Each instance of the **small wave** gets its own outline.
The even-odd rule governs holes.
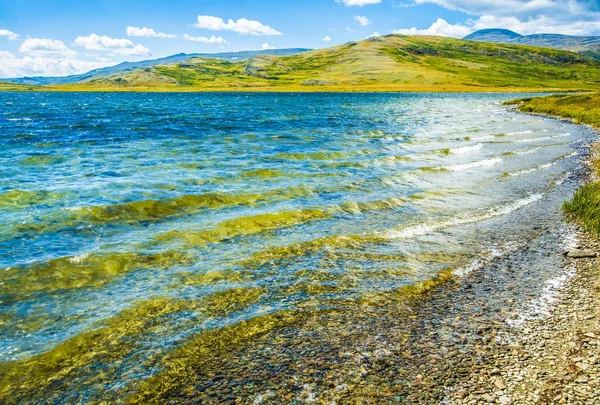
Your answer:
[[[571,173],[569,172],[567,172],[560,178],[556,180],[555,179],[554,186],[556,187],[561,185],[562,184],[570,177]]]
[[[536,147],[532,148],[520,151],[510,151],[503,153],[503,156],[519,156],[532,154],[536,152],[540,149],[542,149],[539,147]]]
[[[33,119],[31,118],[9,118],[6,120],[11,121],[33,121]]]
[[[571,133],[567,132],[566,132],[564,133],[563,133],[551,136],[532,138],[523,139],[514,141],[516,143],[527,143],[541,141],[556,139],[571,136]]]
[[[494,135],[486,135],[488,136],[476,137],[471,138],[472,140],[477,141],[483,141],[495,139],[497,137]]]
[[[517,155],[527,155],[532,154],[536,152],[542,148],[538,147],[533,147],[535,148],[527,149],[522,151],[518,151],[514,153]]]
[[[478,214],[472,215],[464,214],[445,220],[433,223],[426,223],[398,230],[391,230],[384,233],[384,237],[391,239],[405,239],[429,234],[442,229],[454,226],[474,223],[500,216],[506,215],[535,202],[541,199],[544,195],[540,193],[536,193],[507,205],[495,207],[489,209]]]
[[[538,320],[547,318],[551,313],[551,309],[554,303],[558,300],[559,296],[567,282],[576,274],[576,268],[572,265],[566,272],[552,279],[547,280],[544,285],[543,291],[539,297],[525,305],[525,308],[521,311],[513,318],[506,321],[509,326],[514,327],[520,327],[526,322],[530,320]]]
[[[519,135],[530,134],[534,133],[533,131],[529,130],[526,130],[522,131],[510,132],[505,135],[510,136],[514,136]]]
[[[500,158],[497,157],[489,159],[469,163],[459,164],[453,165],[443,168],[450,171],[464,171],[476,168],[482,167],[486,167],[491,166],[502,163],[504,161]]]
[[[518,250],[522,246],[516,242],[509,242],[501,246],[490,249],[488,253],[482,257],[476,259],[466,265],[456,269],[453,272],[453,274],[459,277],[464,277],[468,275],[474,271],[479,269],[486,265],[495,259],[503,256],[511,252]]]
[[[562,160],[570,158],[579,155],[576,151],[569,154],[560,157],[551,162],[539,165],[528,169],[524,169],[516,172],[509,173],[505,173],[506,176],[514,177],[535,172],[549,168],[554,166]]]
[[[466,154],[470,153],[474,151],[480,150],[483,148],[483,144],[480,143],[475,145],[462,147],[450,149],[450,153],[455,154]]]
[[[528,174],[549,168],[557,164],[558,162],[556,161],[554,162],[548,163],[536,166],[532,168],[520,170],[520,171],[509,173],[510,172],[505,173],[505,175],[510,177],[514,177],[526,174]]]

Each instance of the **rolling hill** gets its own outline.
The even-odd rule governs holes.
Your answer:
[[[563,35],[557,34],[537,34],[524,36],[512,31],[503,29],[484,29],[473,33],[463,39],[468,40],[486,42],[495,42],[511,44],[516,44],[545,47],[576,52],[585,53],[595,57],[600,58],[600,37],[589,36],[589,37]]]
[[[91,77],[75,86],[58,86],[58,90],[102,90],[209,91],[235,90],[278,91],[379,91],[412,90],[418,91],[457,90],[466,91],[522,89],[570,89],[595,89],[600,85],[600,61],[582,54],[546,48],[497,43],[491,43],[435,37],[388,35],[319,50],[315,50],[287,56],[261,55],[240,61],[233,61],[199,57],[193,57],[177,63],[151,66],[112,75]]]
[[[121,74],[129,71],[158,65],[171,64],[182,62],[195,57],[210,58],[229,61],[244,60],[255,56],[264,55],[277,55],[282,56],[295,54],[307,51],[310,49],[298,48],[290,49],[279,49],[255,51],[246,51],[210,54],[188,54],[182,53],[159,59],[134,62],[124,62],[114,66],[96,69],[83,74],[58,77],[41,77],[43,76],[4,79],[2,81],[8,83],[35,85],[70,84],[74,84],[82,82],[92,78],[108,77],[117,74]]]

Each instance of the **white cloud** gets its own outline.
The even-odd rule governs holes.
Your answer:
[[[504,0],[500,1],[496,0],[415,0],[415,4],[433,3],[451,10],[456,10],[477,16],[482,15],[529,16],[555,14],[585,14],[593,11],[592,5],[594,1],[560,0]]]
[[[19,58],[9,52],[4,51],[0,51],[0,77],[4,78],[30,76],[62,76],[74,74],[84,73],[91,70],[109,65],[108,63],[99,61],[88,62],[75,59],[38,56],[35,57],[27,56]]]
[[[6,37],[10,40],[16,40],[19,36],[19,35],[11,31],[4,29],[0,29],[0,37]]]
[[[154,29],[145,27],[141,28],[138,27],[128,26],[126,30],[127,36],[132,37],[137,37],[160,38],[176,38],[177,36],[173,34],[169,34],[160,32],[156,32]]]
[[[208,38],[209,37],[196,37],[185,34],[184,39],[191,41],[204,43],[207,44],[222,44],[227,43],[225,39],[221,37],[212,36]]]
[[[77,52],[67,47],[62,41],[42,38],[27,38],[21,45],[19,49],[21,52],[29,54],[33,56],[51,56],[58,57],[73,58],[77,56]]]
[[[331,37],[329,36],[324,36],[326,37],[322,38],[322,41],[328,42],[331,41]]]
[[[261,45],[261,47],[264,51],[265,50],[275,49],[275,47],[270,45],[270,44],[266,42]]]
[[[371,24],[370,20],[367,17],[363,16],[355,16],[354,19],[357,22],[362,26],[367,26]]]
[[[461,38],[469,34],[473,31],[472,28],[459,24],[452,25],[443,19],[438,18],[438,20],[432,24],[428,29],[418,29],[415,27],[408,29],[403,29],[395,30],[393,33],[407,35],[432,35],[450,37]]]
[[[365,5],[368,5],[381,3],[381,0],[336,0],[336,2],[341,3],[342,3],[346,6],[357,6],[361,7]]]
[[[367,36],[367,39],[376,37],[380,37],[381,35],[377,32],[373,32],[371,35]]]
[[[228,30],[244,35],[282,35],[280,32],[272,28],[257,21],[241,18],[236,21],[229,19],[226,24],[222,18],[205,15],[200,15],[196,18],[198,22],[193,26],[199,28],[217,31]]]
[[[83,47],[87,50],[109,51],[111,56],[117,55],[126,56],[148,56],[152,54],[149,49],[141,45],[136,45],[128,39],[119,39],[106,36],[99,36],[95,34],[84,37],[79,36],[75,40],[75,44]]]
[[[470,19],[464,24],[459,23],[455,24],[451,24],[440,18],[427,29],[419,29],[415,28],[394,30],[394,33],[408,35],[433,35],[460,38],[464,37],[475,31],[488,28],[501,28],[511,30],[523,35],[527,35],[541,33],[559,33],[569,35],[578,35],[583,36],[595,33],[600,33],[600,19],[595,21],[577,21],[569,22],[546,16],[540,16],[523,21],[513,16],[500,17],[489,15],[484,15],[476,19]]]
[[[600,4],[594,0],[505,0],[501,1],[493,0],[414,0],[413,5],[431,3],[453,10],[460,11],[475,17],[462,24],[455,24],[456,29],[452,28],[450,23],[444,30],[457,33],[464,27],[468,27],[472,31],[487,28],[506,28],[525,35],[537,33],[556,33],[572,35],[600,35]],[[435,30],[433,26],[426,30]]]

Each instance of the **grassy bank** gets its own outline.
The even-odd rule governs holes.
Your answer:
[[[510,103],[517,104],[519,110],[523,112],[549,115],[569,119],[576,123],[589,125],[600,131],[600,92],[591,94],[561,95],[539,98],[532,98],[517,100]],[[597,180],[600,176],[600,145],[596,144],[593,148],[592,159],[592,165],[596,180],[582,186],[575,194],[572,200],[564,203],[564,211],[571,217],[582,224],[585,228],[596,237],[600,237],[600,181]]]

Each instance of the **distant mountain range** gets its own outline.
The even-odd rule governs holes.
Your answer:
[[[9,83],[33,85],[48,85],[75,84],[86,81],[92,78],[97,79],[121,74],[138,69],[146,68],[159,65],[166,65],[179,63],[195,57],[208,58],[230,61],[239,61],[262,55],[271,55],[280,56],[291,55],[307,51],[310,49],[296,48],[280,49],[253,51],[245,51],[224,53],[208,54],[195,53],[191,54],[181,53],[159,59],[134,62],[124,62],[114,66],[96,69],[83,74],[58,77],[31,77],[0,79],[2,82]]]
[[[154,61],[145,66],[131,67],[118,72],[114,70],[99,74],[92,72],[78,78],[75,84],[49,86],[49,90],[132,91],[376,91],[441,91],[483,91],[487,89],[596,89],[600,87],[600,60],[578,53],[540,47],[472,41],[438,37],[387,35],[327,48],[297,53],[299,50],[283,50],[289,55],[257,54],[245,59],[241,53],[227,59],[201,56],[181,55],[173,59]]]
[[[574,36],[555,34],[537,34],[524,36],[512,31],[504,29],[484,29],[473,33],[463,38],[467,40],[486,42],[491,42],[537,46],[589,54],[589,55],[600,59],[600,37],[596,36]]]
[[[25,90],[36,90],[38,85],[48,85],[47,90],[84,91],[343,91],[477,91],[503,89],[579,90],[600,88],[600,58],[593,52],[600,43],[600,38],[557,35],[541,35],[523,36],[508,30],[483,30],[470,35],[466,40],[429,36],[387,35],[318,50],[291,49],[213,54],[179,54],[157,60],[127,63],[74,76],[49,78],[43,77],[6,80],[5,86],[30,86]]]

